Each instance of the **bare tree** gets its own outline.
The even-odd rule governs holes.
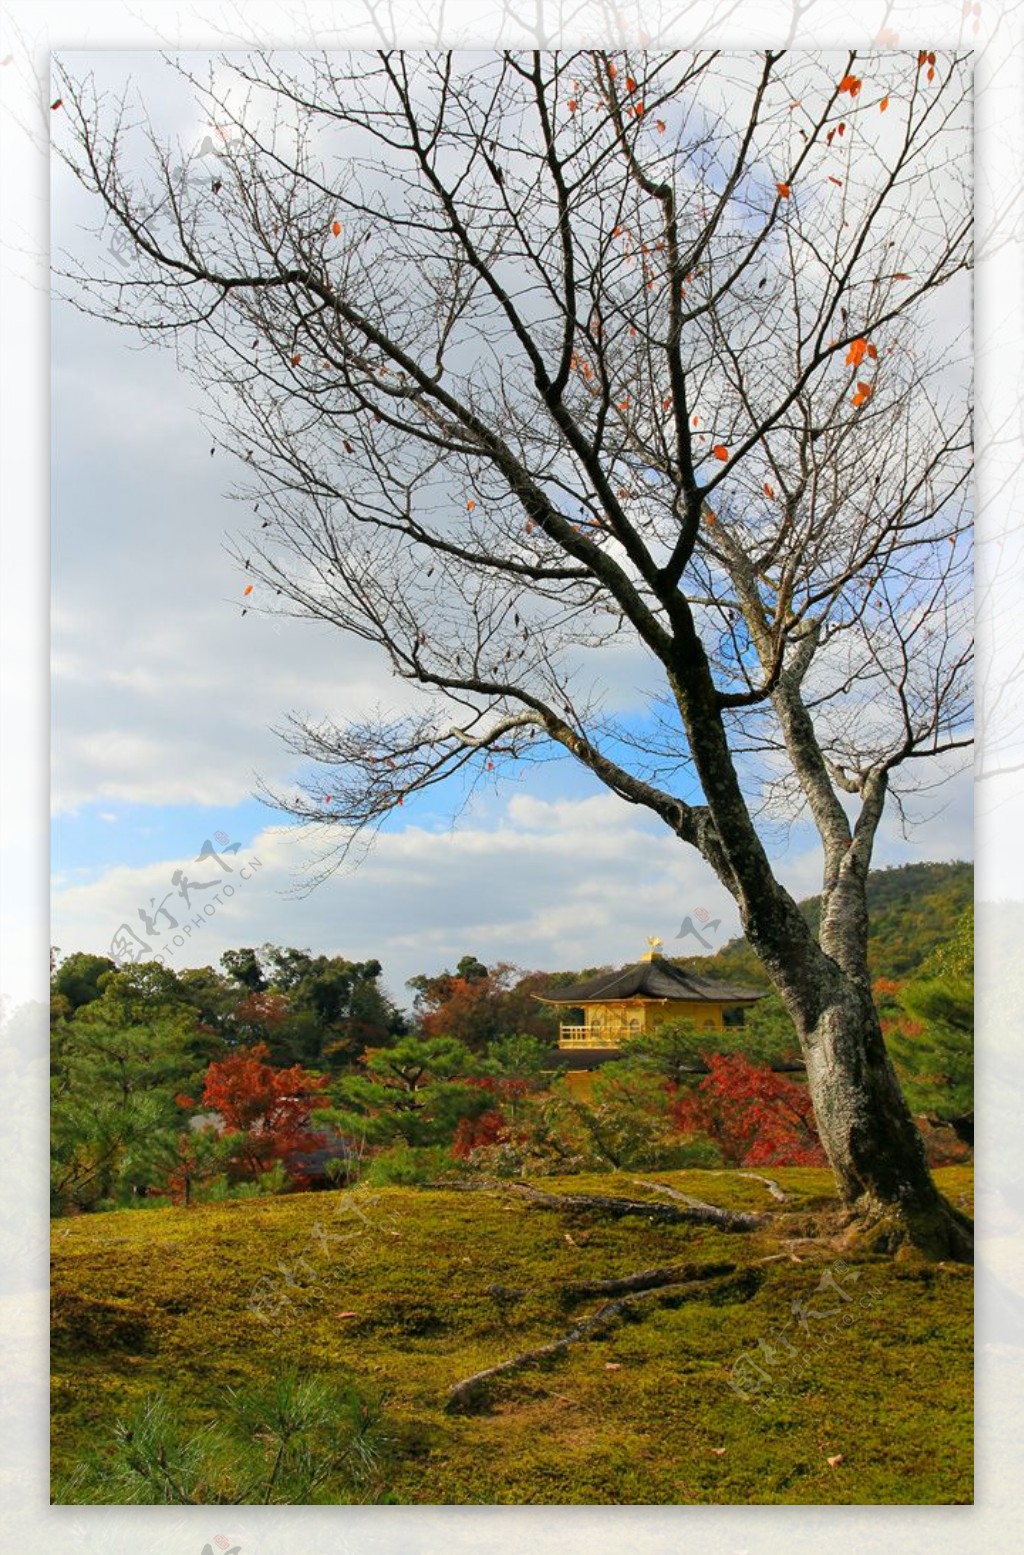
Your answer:
[[[284,807],[350,843],[404,801],[458,772],[523,761],[553,743],[700,853],[738,903],[743,927],[797,1024],[819,1127],[843,1198],[884,1241],[907,1237],[940,1256],[968,1256],[969,1226],[938,1194],[882,1040],[867,963],[866,879],[883,807],[919,771],[941,772],[970,736],[970,437],[965,304],[970,256],[969,61],[952,55],[412,54],[364,55],[233,60],[239,108],[190,76],[212,123],[230,123],[233,138],[211,174],[140,134],[125,103],[109,105],[65,69],[60,86],[69,121],[62,153],[131,249],[131,267],[72,266],[73,301],[155,341],[173,341],[205,387],[258,508],[252,536],[236,543],[258,602],[327,623],[381,647],[395,675],[423,692],[418,714],[344,726],[291,719],[289,739],[322,773]],[[809,812],[823,846],[823,905],[817,940],[774,873],[758,823],[783,809]],[[612,645],[662,690],[643,717],[613,720],[601,685]]]

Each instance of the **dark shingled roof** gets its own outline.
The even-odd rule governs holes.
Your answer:
[[[606,1002],[642,998],[680,1002],[726,1002],[749,1003],[765,997],[764,991],[727,984],[684,971],[659,956],[650,960],[644,960],[616,971],[604,972],[577,984],[537,996],[545,1003],[574,1006],[592,1002]]]

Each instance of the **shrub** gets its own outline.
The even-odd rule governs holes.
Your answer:
[[[373,1158],[361,1180],[374,1187],[403,1186],[424,1186],[453,1172],[453,1160],[448,1148],[440,1145],[426,1146],[411,1146],[402,1142],[382,1151]]]
[[[706,1136],[717,1144],[726,1164],[743,1166],[772,1165],[826,1166],[827,1162],[814,1122],[812,1105],[806,1085],[736,1055],[715,1055],[710,1058],[710,1071],[691,1091],[679,1093],[672,1106],[679,1132]]]
[[[71,1477],[54,1482],[54,1503],[234,1505],[251,1504],[319,1504],[380,1499],[390,1442],[379,1407],[353,1384],[291,1371],[265,1384],[230,1390],[217,1420],[197,1427],[183,1418],[164,1394],[150,1394],[127,1419],[117,1421],[113,1442],[89,1453]]]

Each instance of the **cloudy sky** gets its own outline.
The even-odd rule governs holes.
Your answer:
[[[469,794],[411,801],[355,868],[347,867],[310,892],[311,841],[253,796],[257,778],[285,785],[299,774],[276,730],[292,710],[343,717],[395,705],[397,693],[383,661],[368,647],[319,625],[240,614],[243,578],[225,550],[226,537],[244,531],[247,515],[227,494],[238,473],[204,424],[202,403],[172,357],[57,300],[51,317],[52,405],[53,941],[66,953],[80,948],[105,953],[125,925],[175,965],[214,964],[226,948],[268,941],[383,962],[386,985],[401,1003],[407,977],[454,963],[464,953],[551,970],[632,959],[654,933],[680,952],[697,947],[674,939],[684,917],[701,907],[721,923],[717,943],[738,929],[735,907],[697,856],[671,840],[657,822],[609,795],[569,761],[549,762]],[[923,820],[908,840],[891,819],[876,850],[878,864],[972,856],[970,784],[964,774],[918,809]],[[210,130],[182,106],[153,55],[75,57],[111,86],[133,77],[157,120],[194,145]],[[96,212],[57,161],[53,162],[52,252],[90,253]],[[808,827],[797,826],[770,839],[781,877],[801,896],[818,889],[819,855]],[[640,697],[639,668],[625,661],[620,675],[623,700]],[[188,907],[171,879],[178,870],[197,883]],[[215,879],[238,887],[200,915],[195,903],[213,904]],[[195,862],[208,841],[222,857]]]

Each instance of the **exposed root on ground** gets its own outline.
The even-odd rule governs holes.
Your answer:
[[[902,1206],[875,1200],[867,1193],[854,1204],[804,1210],[774,1210],[756,1213],[719,1208],[665,1183],[633,1178],[634,1184],[674,1201],[669,1204],[604,1195],[551,1193],[521,1181],[480,1179],[463,1187],[521,1198],[538,1207],[570,1213],[588,1213],[616,1218],[638,1216],[652,1223],[673,1223],[712,1226],[727,1232],[771,1231],[785,1248],[801,1245],[808,1253],[916,1257],[931,1261],[973,1263],[973,1221],[941,1196],[930,1207]],[[747,1172],[736,1173],[762,1181],[775,1198],[786,1197],[775,1180]]]
[[[562,1211],[583,1211],[597,1213],[616,1218],[636,1216],[663,1223],[711,1224],[722,1230],[744,1232],[755,1230],[766,1224],[767,1216],[743,1212],[724,1210],[692,1198],[664,1185],[646,1182],[641,1185],[681,1201],[685,1207],[590,1194],[552,1194],[523,1183],[502,1184],[506,1192],[525,1198],[541,1207]]]
[[[840,1213],[836,1244],[845,1252],[882,1255],[904,1258],[920,1257],[926,1260],[974,1264],[974,1229],[972,1220],[941,1197],[936,1206],[924,1210],[914,1207],[904,1209],[865,1197]]]
[[[789,1196],[774,1179],[745,1170],[738,1172],[738,1175],[762,1183],[777,1202],[786,1202]]]
[[[562,1288],[562,1299],[567,1302],[587,1296],[614,1296],[650,1290],[669,1285],[712,1279],[736,1273],[735,1263],[715,1263],[706,1265],[688,1264],[648,1269],[625,1277],[573,1282]]]
[[[622,1319],[642,1317],[651,1306],[678,1306],[693,1300],[750,1300],[759,1287],[762,1275],[751,1269],[716,1278],[697,1277],[680,1281],[677,1270],[650,1270],[624,1280],[593,1283],[590,1287],[576,1287],[577,1295],[607,1285],[629,1288],[629,1280],[658,1279],[656,1283],[604,1303],[592,1314],[579,1320],[564,1334],[547,1344],[530,1349],[461,1380],[451,1388],[445,1406],[448,1413],[474,1413],[486,1409],[493,1385],[510,1375],[529,1368],[546,1366],[556,1360],[572,1346],[609,1328]]]

